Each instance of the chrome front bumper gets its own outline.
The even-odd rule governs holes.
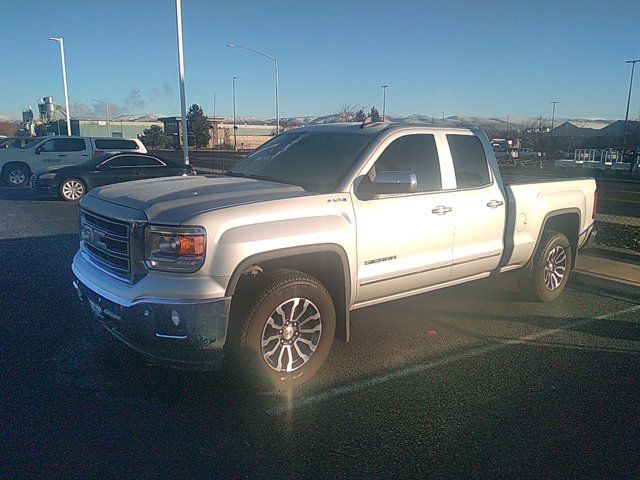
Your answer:
[[[139,302],[133,302],[119,298],[81,280],[76,276],[73,285],[79,299],[94,315],[103,326],[118,339],[143,355],[151,362],[156,364],[180,368],[201,370],[220,369],[223,363],[223,349],[226,339],[231,298],[220,298],[208,300],[192,300],[181,302],[174,299],[146,299]]]

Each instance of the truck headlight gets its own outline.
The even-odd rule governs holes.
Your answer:
[[[145,265],[150,269],[164,271],[191,273],[197,271],[204,262],[206,247],[206,230],[201,227],[176,227],[148,226],[145,230]]]

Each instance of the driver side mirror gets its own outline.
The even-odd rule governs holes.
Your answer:
[[[390,194],[413,193],[417,192],[417,178],[415,173],[407,171],[385,171],[377,173],[375,179],[371,180],[368,176],[364,176],[358,188],[358,198],[369,199],[378,195]]]
[[[40,154],[42,150],[42,146],[36,148],[34,153],[39,155]]]

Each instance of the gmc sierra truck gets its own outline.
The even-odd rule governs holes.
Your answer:
[[[361,308],[483,278],[520,268],[520,284],[535,301],[554,301],[565,287],[577,253],[593,233],[597,185],[592,179],[503,184],[488,137],[478,130],[378,124],[332,124],[290,130],[269,141],[222,175],[152,179],[101,187],[90,191],[80,202],[80,247],[72,263],[76,293],[113,335],[155,363],[185,368],[213,369],[253,364],[279,387],[288,389],[305,381],[318,370],[329,353],[334,338],[349,341],[349,312]]]

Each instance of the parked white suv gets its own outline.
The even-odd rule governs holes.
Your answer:
[[[4,184],[11,186],[22,186],[27,184],[32,173],[38,175],[50,169],[73,165],[78,165],[104,153],[123,152],[129,152],[148,153],[141,140],[135,139],[68,136],[53,136],[44,138],[38,142],[26,144],[25,148],[0,150],[0,178]]]

